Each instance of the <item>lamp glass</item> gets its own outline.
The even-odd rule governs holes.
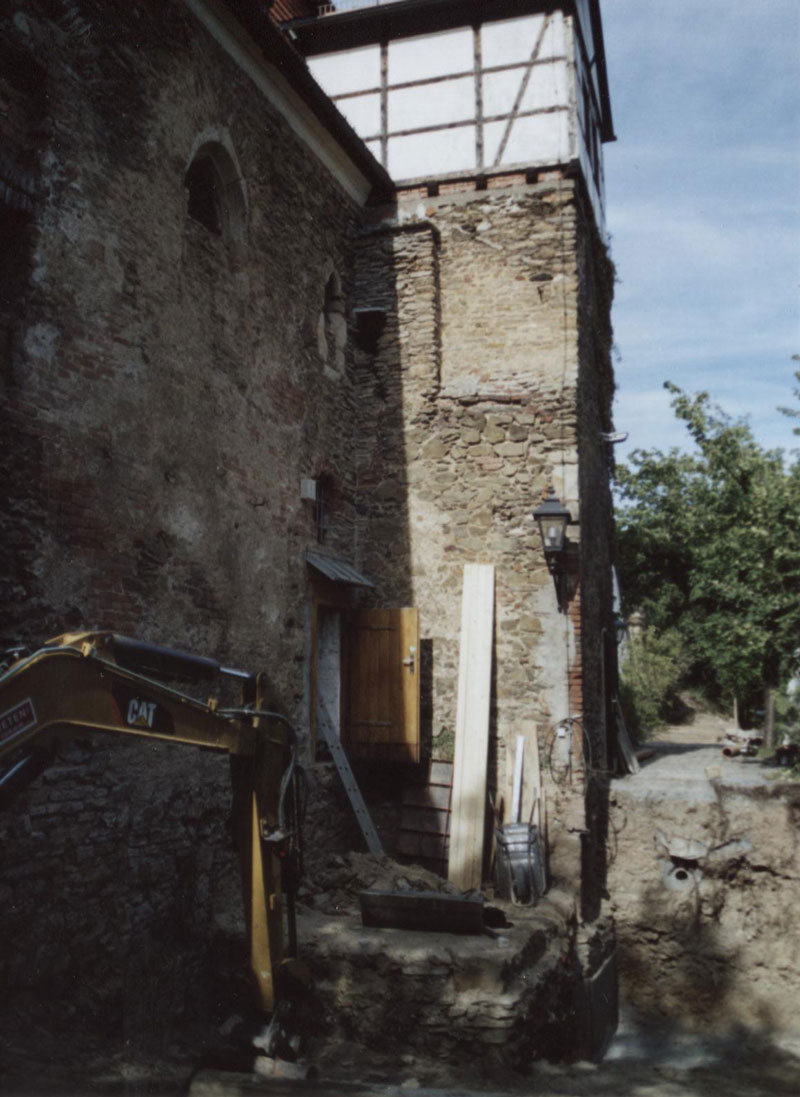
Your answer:
[[[567,526],[571,517],[569,510],[562,504],[551,487],[548,497],[534,512],[533,516],[537,523],[545,553],[548,557],[562,552],[565,547]]]
[[[563,549],[567,522],[567,515],[550,516],[540,521],[539,525],[545,552],[558,552]]]

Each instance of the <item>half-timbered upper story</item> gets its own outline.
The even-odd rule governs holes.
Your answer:
[[[614,139],[598,0],[336,0],[321,4],[283,4],[284,14],[296,16],[283,24],[298,49],[306,56],[312,73],[396,182],[473,178],[523,169],[539,174],[551,168],[578,168],[586,183],[599,225],[603,224],[604,189],[602,143]]]

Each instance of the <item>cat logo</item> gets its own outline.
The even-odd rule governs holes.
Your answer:
[[[150,702],[136,698],[131,698],[127,711],[127,722],[129,726],[136,727],[145,727],[152,730],[154,725],[154,718],[156,707],[156,702]]]
[[[171,713],[162,705],[141,695],[139,691],[124,683],[113,683],[112,690],[117,720],[120,726],[160,735],[174,735],[174,723]]]

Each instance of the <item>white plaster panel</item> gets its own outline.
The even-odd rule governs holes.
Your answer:
[[[388,51],[388,74],[390,84],[394,84],[472,70],[474,66],[474,48],[472,31],[469,27],[456,30],[412,38],[390,43]]]
[[[376,138],[365,142],[367,147],[376,159],[380,162],[382,154],[381,149],[381,143],[380,138]]]
[[[482,64],[484,68],[530,60],[544,19],[541,14],[510,20],[484,24],[481,29],[481,42]],[[554,13],[543,39],[539,54],[540,59],[563,55],[565,48],[563,20],[560,13]]]
[[[568,106],[569,100],[569,76],[565,62],[554,61],[545,65],[537,66],[533,69],[520,105],[520,110],[544,109],[556,105]],[[486,117],[511,113],[525,76],[525,70],[521,69],[485,75],[483,79],[483,110]]]
[[[467,77],[433,85],[390,91],[388,105],[388,123],[390,132],[475,118],[474,78]]]
[[[380,131],[380,94],[368,94],[336,101],[336,106],[361,137],[378,135]]]
[[[399,180],[422,176],[430,177],[475,167],[475,126],[465,126],[459,128],[390,139],[388,171],[393,178]]]
[[[510,134],[501,163],[506,164],[554,164],[567,162],[571,157],[568,117],[567,110],[553,113],[518,119],[512,125]],[[484,140],[485,160],[487,165],[494,164],[499,145],[506,128],[506,122],[497,122],[484,125]]]
[[[483,79],[483,109],[484,117],[509,114],[512,108],[524,77],[524,70],[520,69],[492,74],[484,74]]]
[[[521,104],[521,110],[541,109],[556,105],[568,107],[570,100],[569,92],[570,76],[565,61],[554,61],[547,64],[535,67],[532,71],[530,80]]]
[[[545,684],[544,696],[553,724],[571,715],[569,700],[569,667],[574,664],[576,653],[574,627],[568,614],[554,614],[555,594],[552,583],[540,589],[536,598],[538,614],[551,626],[544,632],[543,640],[538,644],[533,658],[542,670],[541,679]]]
[[[351,50],[337,52],[323,56],[315,56],[308,59],[308,67],[314,77],[330,96],[355,91],[380,87],[380,46],[369,46]]]

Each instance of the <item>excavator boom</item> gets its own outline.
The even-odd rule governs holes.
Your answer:
[[[298,838],[289,806],[294,765],[294,734],[285,717],[268,709],[265,678],[226,668],[204,657],[147,644],[106,631],[62,635],[26,657],[16,653],[0,675],[0,795],[35,775],[48,763],[54,744],[66,738],[98,732],[169,741],[227,753],[232,761],[234,827],[241,866],[251,965],[260,1008],[271,1015],[276,1006],[276,977],[284,956],[282,925],[282,869],[289,861]],[[215,700],[199,701],[155,677],[198,682],[226,675],[242,680],[243,694],[241,706],[221,710]]]

